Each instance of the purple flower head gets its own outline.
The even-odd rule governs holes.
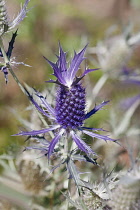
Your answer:
[[[50,143],[47,148],[48,159],[53,152],[56,145],[63,135],[70,136],[76,144],[80,150],[84,151],[87,155],[91,154],[95,154],[95,152],[77,135],[76,131],[78,130],[87,135],[93,137],[107,141],[108,140],[113,141],[117,141],[106,136],[95,133],[97,131],[103,129],[99,129],[83,127],[84,121],[90,117],[94,114],[109,102],[109,101],[102,102],[100,105],[94,107],[91,111],[87,113],[85,109],[86,105],[85,95],[86,97],[85,88],[81,84],[81,79],[88,73],[97,69],[85,69],[84,73],[79,77],[76,76],[80,66],[81,62],[85,59],[84,55],[87,45],[78,53],[75,52],[73,58],[68,66],[66,59],[66,53],[63,51],[61,46],[59,44],[59,56],[57,56],[58,59],[56,63],[54,63],[46,59],[53,69],[54,71],[54,75],[57,79],[56,81],[52,80],[49,81],[57,84],[58,85],[56,97],[56,103],[54,108],[50,106],[44,97],[40,93],[36,91],[36,94],[39,98],[42,104],[41,108],[31,95],[30,98],[31,101],[38,110],[44,115],[53,120],[53,124],[50,128],[46,128],[41,130],[34,130],[27,132],[21,132],[15,135],[21,136],[23,135],[30,136],[34,136],[40,134],[46,133],[52,130],[55,134],[55,136]]]

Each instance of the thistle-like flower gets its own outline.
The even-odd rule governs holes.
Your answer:
[[[116,141],[112,139],[107,136],[101,135],[96,133],[96,131],[104,129],[100,129],[84,127],[84,121],[90,117],[94,114],[110,101],[105,101],[100,104],[96,106],[89,112],[85,111],[86,106],[86,102],[85,95],[86,97],[85,88],[81,85],[81,80],[84,76],[90,72],[97,70],[98,69],[85,69],[84,73],[79,77],[76,76],[80,66],[81,62],[85,59],[84,55],[87,45],[78,53],[75,52],[74,56],[69,65],[66,60],[66,54],[63,50],[61,46],[59,46],[59,56],[57,56],[58,59],[56,63],[54,63],[45,58],[51,66],[54,71],[53,75],[57,78],[56,81],[50,80],[47,82],[55,83],[58,85],[56,97],[56,103],[54,108],[50,106],[50,105],[46,100],[40,93],[36,91],[36,94],[39,98],[42,104],[42,107],[36,102],[32,96],[29,97],[31,101],[38,110],[44,115],[53,120],[53,124],[50,128],[46,128],[41,130],[34,130],[27,132],[21,132],[14,135],[21,136],[34,136],[52,131],[54,132],[55,136],[49,144],[48,143],[44,144],[46,153],[47,153],[49,159],[54,150],[55,146],[61,138],[63,136],[71,137],[78,147],[78,148],[84,152],[88,155],[93,154],[97,154],[77,135],[76,131],[80,131],[85,134],[89,136],[104,140]]]
[[[112,192],[112,198],[108,203],[110,207],[112,207],[113,210],[120,210],[127,209],[125,210],[135,209],[139,210],[140,192],[140,166],[139,162],[140,161],[136,162],[132,170],[122,177],[118,183],[118,185]]]

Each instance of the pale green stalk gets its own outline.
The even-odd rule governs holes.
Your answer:
[[[68,159],[68,153],[69,147],[68,142],[69,138],[68,134],[64,139],[64,151],[65,155],[67,155],[66,159],[67,157]],[[70,193],[70,179],[68,179],[68,193]],[[70,209],[69,208],[69,201],[67,200],[66,206],[66,210]]]

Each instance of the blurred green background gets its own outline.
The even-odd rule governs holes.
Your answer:
[[[137,33],[140,29],[140,0],[57,0],[31,0],[29,4],[28,8],[32,8],[29,12],[27,16],[19,26],[18,33],[13,54],[16,58],[16,62],[23,62],[32,66],[31,68],[21,65],[14,67],[14,70],[20,81],[25,83],[41,91],[51,86],[44,82],[49,79],[52,72],[50,67],[44,59],[43,55],[51,60],[56,61],[55,53],[56,55],[58,52],[58,41],[60,41],[64,49],[72,55],[74,50],[81,50],[87,42],[90,47],[94,47],[98,41],[104,39],[106,30],[113,25],[118,25],[117,34],[122,33],[124,27],[130,22],[133,24],[133,31]],[[20,144],[23,140],[22,138],[12,137],[11,136],[19,131],[20,124],[11,111],[11,109],[15,109],[23,117],[27,117],[29,113],[25,110],[29,103],[27,97],[23,94],[9,73],[9,81],[7,85],[5,83],[3,73],[0,73],[0,87],[1,91],[0,98],[0,147],[1,153],[9,148],[10,143]],[[8,16],[12,19],[18,12],[20,8],[20,4],[25,2],[22,0],[7,0],[6,3],[8,11]],[[113,90],[117,87],[117,81],[115,84],[110,82],[111,83],[106,84],[106,90],[104,90],[104,99],[102,95],[101,100],[108,99],[114,100],[117,94],[122,94],[120,89],[115,95]],[[139,58],[140,54],[140,48],[138,47],[135,51],[133,59],[134,66],[140,66]],[[92,87],[101,75],[103,73],[99,71],[90,76],[90,80]],[[102,122],[103,118],[107,119],[107,110],[98,115],[96,124]],[[4,38],[5,42],[10,41],[12,33],[8,33]],[[89,62],[89,67],[92,68],[97,67]],[[128,92],[124,88],[124,92]]]

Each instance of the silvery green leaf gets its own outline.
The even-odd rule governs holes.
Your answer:
[[[29,10],[28,11],[27,6],[30,0],[26,0],[24,4],[16,18],[11,22],[10,22],[8,26],[9,26],[9,30],[11,30],[17,26],[26,16],[26,15]]]
[[[86,155],[82,155],[76,154],[78,155],[71,155],[71,158],[74,160],[82,161],[87,162],[94,163],[92,164],[98,165],[96,161],[96,159],[94,159]]]
[[[69,172],[70,176],[69,178],[72,178],[77,186],[83,186],[84,184],[82,180],[81,180],[79,175],[80,173],[77,169],[75,165],[71,159],[69,159],[67,163],[67,168]]]

